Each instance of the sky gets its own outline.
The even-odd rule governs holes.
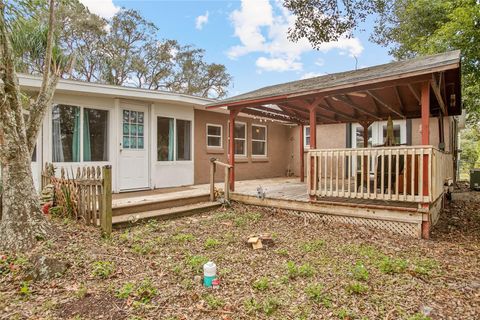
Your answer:
[[[344,38],[334,42],[324,43],[319,50],[314,50],[305,38],[296,43],[290,42],[287,38],[288,27],[294,22],[294,16],[281,6],[282,0],[238,0],[234,1],[220,0],[80,0],[92,12],[106,18],[111,17],[122,8],[137,10],[147,19],[159,27],[159,38],[174,39],[183,44],[205,49],[205,59],[210,63],[224,64],[233,79],[228,95],[232,96],[270,85],[359,68],[390,62],[394,59],[389,56],[387,48],[376,45],[368,40],[373,28],[372,22],[368,21],[361,27],[366,30],[355,32],[354,37],[349,39]]]

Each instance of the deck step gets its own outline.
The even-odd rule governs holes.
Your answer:
[[[221,206],[221,204],[217,202],[199,202],[201,203],[190,204],[168,208],[150,211],[139,212],[114,216],[112,218],[112,226],[117,227],[124,225],[131,225],[143,220],[155,219],[162,220],[172,219],[192,215],[198,213],[209,211],[217,208]]]
[[[160,198],[145,199],[139,200],[133,200],[130,202],[125,202],[115,206],[112,209],[112,216],[119,216],[136,213],[141,213],[182,206],[195,204],[208,201],[209,199],[209,194],[205,192],[201,194],[183,194],[179,196],[175,194],[170,195],[172,196],[167,195]]]

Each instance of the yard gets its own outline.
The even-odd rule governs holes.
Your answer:
[[[57,319],[245,319],[268,318],[295,319],[478,319],[480,315],[480,213],[478,203],[457,201],[447,209],[448,220],[443,217],[433,232],[433,239],[428,241],[398,237],[375,231],[340,225],[323,226],[311,221],[266,209],[238,205],[206,214],[164,222],[153,221],[132,228],[114,231],[111,239],[98,238],[98,230],[53,217],[56,227],[64,231],[61,237],[45,241],[36,251],[65,260],[69,265],[67,272],[54,280],[32,282],[24,279],[28,266],[25,257],[3,256],[0,261],[0,317],[7,319]],[[217,264],[221,282],[219,289],[204,289],[196,276],[201,275],[202,264],[209,259]],[[245,243],[249,235],[270,232],[275,244],[264,250],[254,250]]]

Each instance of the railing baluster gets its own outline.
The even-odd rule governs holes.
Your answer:
[[[400,154],[399,149],[396,149],[395,152],[396,152],[395,157],[396,155],[395,168],[395,198],[398,202],[399,198],[399,172],[400,158]]]
[[[336,154],[335,159],[336,174],[336,181],[335,194],[338,198],[339,194],[339,151],[336,151],[335,154]]]
[[[391,197],[392,192],[391,188],[392,182],[392,151],[393,150],[389,149],[388,158],[388,199],[391,200],[392,196]]]

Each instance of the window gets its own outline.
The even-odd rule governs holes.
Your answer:
[[[108,111],[104,110],[99,110],[87,108],[84,108],[84,116],[83,120],[84,124],[83,129],[84,129],[83,138],[83,161],[108,161]]]
[[[144,149],[144,112],[129,110],[123,110],[123,149]]]
[[[252,125],[252,155],[255,156],[266,156],[267,154],[267,128],[266,126],[256,125]]]
[[[246,143],[246,123],[239,122],[235,122],[234,133],[234,149],[235,155],[247,156]]]
[[[177,135],[176,133],[177,142],[176,147],[177,145],[177,155],[176,160],[180,160],[185,161],[191,160],[191,121],[184,120],[180,120],[176,119],[176,127]]]
[[[308,147],[307,148],[310,146],[310,127],[308,126],[304,126],[304,147]]]
[[[355,143],[356,148],[364,148],[364,138],[363,133],[364,135],[364,130],[363,126],[357,126],[356,129],[356,145]],[[369,126],[368,131],[368,147],[372,147],[373,143],[372,128],[372,126]]]
[[[393,124],[393,130],[395,145],[400,145],[401,143],[401,127],[399,124],[395,124],[394,126]],[[383,144],[385,144],[387,136],[387,125],[383,125]]]
[[[161,117],[157,117],[157,161],[174,161],[174,119],[172,118]]]
[[[192,143],[191,140],[192,136],[191,127],[192,129],[191,121],[164,117],[157,117],[157,161],[174,161],[174,154],[176,155],[175,160],[180,161],[191,161],[191,147]]]
[[[207,147],[218,148],[222,148],[222,126],[220,125],[207,124]]]
[[[52,112],[52,158],[53,162],[80,162],[82,160],[86,162],[91,161],[108,161],[108,111],[68,105],[54,105]],[[80,145],[83,140],[83,145],[81,149]],[[83,111],[83,117],[81,116]]]

